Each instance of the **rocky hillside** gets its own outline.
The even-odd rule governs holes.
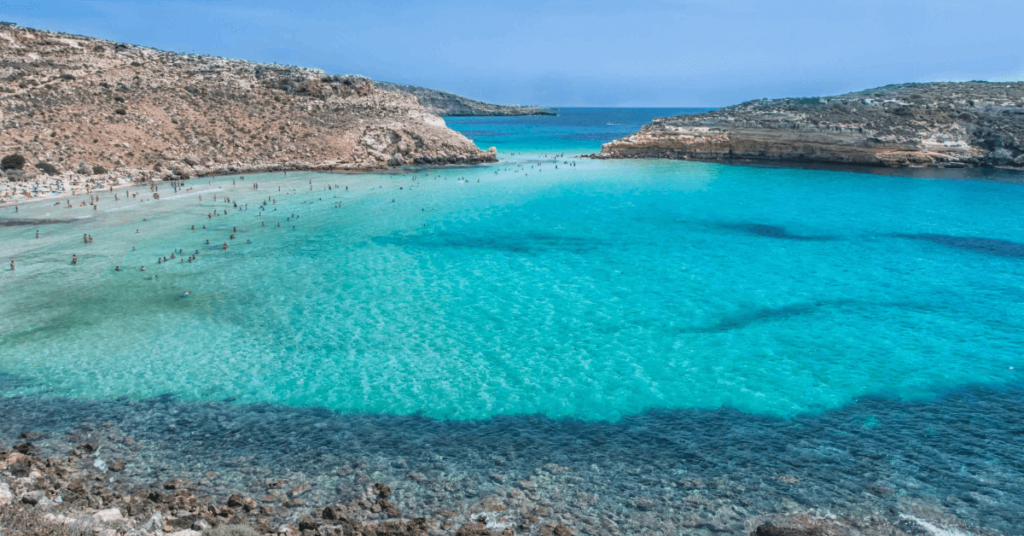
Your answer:
[[[411,94],[417,97],[419,104],[428,110],[440,116],[513,116],[536,115],[558,115],[554,109],[536,106],[498,105],[470,99],[450,93],[425,88],[377,81],[376,85],[383,89]]]
[[[365,77],[328,75],[320,70],[174,53],[90,38],[42,31],[1,24],[0,39],[0,156],[16,153],[26,157],[25,171],[90,175],[94,169],[146,178],[285,169],[371,169],[415,163],[445,164],[495,161],[495,151],[482,152],[467,138],[447,128],[443,120],[427,111],[411,95],[381,90]]]
[[[1024,169],[1024,83],[967,82],[895,85],[832,97],[752,101],[703,114],[657,119],[631,136],[605,144],[597,158],[667,158],[715,161],[764,161],[857,164],[879,166],[977,167],[984,166]]]

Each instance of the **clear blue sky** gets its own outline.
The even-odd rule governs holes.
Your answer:
[[[376,79],[436,88],[491,102],[569,106],[721,106],[755,98],[833,94],[893,83],[947,80],[1021,80],[1024,76],[1024,0],[819,0],[615,0],[558,1],[510,0],[498,2],[374,0],[265,2],[261,1],[66,1],[0,0],[0,19],[31,27],[81,34],[163,49],[321,68],[330,73],[356,73]]]

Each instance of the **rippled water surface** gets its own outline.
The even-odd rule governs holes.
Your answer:
[[[370,175],[296,173],[192,180],[184,192],[160,186],[160,200],[149,200],[148,186],[129,202],[103,193],[97,210],[33,204],[0,209],[0,244],[18,270],[0,275],[0,385],[10,409],[8,434],[52,404],[85,407],[131,420],[132,412],[166,394],[185,412],[209,411],[208,402],[254,411],[286,430],[295,412],[350,431],[349,439],[309,438],[311,449],[351,449],[345,441],[387,433],[431,438],[459,433],[462,450],[435,440],[432,448],[460,458],[458,471],[482,470],[491,463],[463,451],[501,450],[513,473],[556,462],[582,471],[593,492],[605,485],[600,459],[619,466],[617,479],[629,482],[628,462],[681,478],[731,478],[748,492],[784,472],[797,473],[806,490],[760,489],[748,513],[813,507],[869,511],[886,506],[864,497],[882,480],[898,497],[923,501],[971,526],[1021,535],[1022,425],[1019,411],[1024,330],[1024,188],[1014,174],[976,172],[940,179],[824,170],[746,167],[675,161],[597,161],[573,158],[672,110],[565,110],[560,117],[449,119],[482,146],[497,145],[504,161],[489,166]],[[628,488],[605,491],[608,508],[649,492]],[[530,435],[529,446],[492,441],[501,427]],[[416,454],[380,450],[362,443],[359,452],[402,457],[416,466]],[[198,261],[156,263],[179,249]],[[749,453],[771,446],[770,459]],[[829,485],[835,469],[847,476]]]

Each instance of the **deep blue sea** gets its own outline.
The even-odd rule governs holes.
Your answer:
[[[146,479],[214,469],[227,476],[207,491],[222,494],[270,471],[316,476],[325,502],[363,477],[390,482],[406,513],[428,515],[457,501],[469,504],[527,489],[584,533],[667,534],[737,533],[756,515],[793,512],[917,519],[955,531],[1024,534],[1024,217],[1024,183],[1018,173],[995,171],[902,171],[757,167],[663,160],[596,161],[580,157],[658,117],[702,110],[658,109],[563,109],[557,117],[445,119],[483,148],[497,146],[501,163],[467,168],[412,168],[384,174],[274,174],[193,179],[180,191],[161,184],[157,201],[144,186],[128,201],[103,192],[98,208],[57,208],[46,202],[0,208],[0,248],[18,267],[0,274],[0,442],[12,442],[26,428],[55,432],[107,423],[150,446],[125,474]],[[449,483],[441,493],[418,477]]]

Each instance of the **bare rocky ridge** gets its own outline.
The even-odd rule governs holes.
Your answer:
[[[426,88],[376,81],[376,85],[384,90],[408,93],[417,97],[419,103],[431,112],[441,116],[517,116],[540,115],[558,115],[554,109],[537,106],[501,105],[488,103],[471,99],[450,93]]]
[[[495,151],[483,152],[465,137],[447,128],[443,120],[427,111],[411,95],[381,90],[365,77],[328,75],[319,70],[168,52],[85,37],[29,29],[3,23],[0,32],[0,156],[19,153],[27,158],[26,172],[80,176],[99,174],[131,175],[135,179],[176,178],[215,173],[283,170],[367,170],[407,164],[466,164],[497,160]]]
[[[630,136],[605,144],[596,158],[665,158],[710,161],[750,161],[824,163],[887,166],[971,167],[982,166],[1024,169],[1024,83],[967,82],[894,85],[831,97],[752,101],[702,114],[660,118]]]

